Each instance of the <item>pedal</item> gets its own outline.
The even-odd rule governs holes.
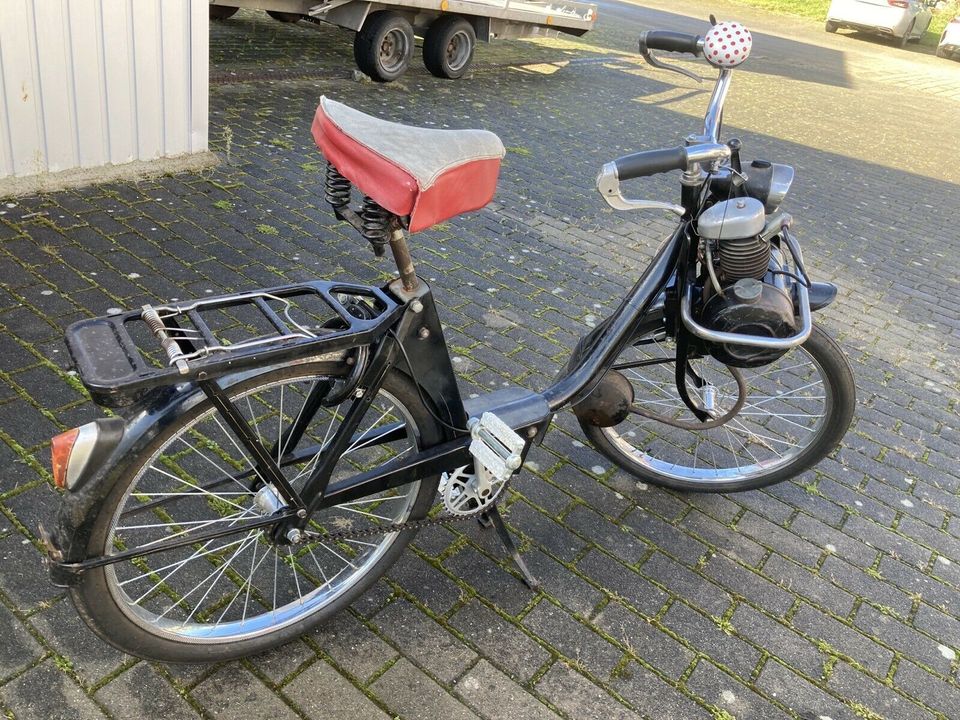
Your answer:
[[[478,465],[484,469],[497,481],[501,483],[506,482],[521,465],[523,461],[522,455],[525,445],[523,438],[492,412],[484,412],[479,419],[471,418],[468,422],[472,440],[469,450]]]

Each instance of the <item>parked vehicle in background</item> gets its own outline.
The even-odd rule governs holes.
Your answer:
[[[535,36],[555,36],[561,32],[579,36],[592,29],[597,17],[596,5],[568,0],[558,4],[548,0],[380,0],[376,2],[360,0],[211,0],[209,11],[212,20],[227,20],[241,8],[262,9],[272,18],[281,22],[294,23],[302,20],[318,24],[327,23],[355,31],[354,58],[359,69],[375,81],[388,82],[399,78],[407,69],[413,53],[415,35],[423,37],[423,62],[428,71],[437,77],[453,79],[461,77],[470,66],[477,41],[488,42],[495,39],[511,39]]]
[[[933,18],[931,7],[936,4],[936,0],[832,0],[827,16],[825,27],[827,32],[833,33],[842,28],[872,33],[895,39],[901,48],[911,41],[918,41],[927,30]]]
[[[946,26],[940,38],[936,53],[938,57],[951,57],[955,59],[960,59],[960,15],[956,15]]]

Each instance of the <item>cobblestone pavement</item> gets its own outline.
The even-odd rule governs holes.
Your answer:
[[[628,150],[671,145],[690,130],[706,99],[702,87],[642,68],[629,54],[645,15],[623,9],[579,41],[495,44],[480,49],[476,71],[458,83],[439,82],[417,67],[400,82],[385,87],[353,81],[349,35],[280,25],[247,12],[213,29],[212,139],[226,160],[214,171],[10,201],[0,207],[0,710],[17,719],[75,717],[486,718],[892,718],[960,717],[960,433],[957,416],[960,337],[956,101],[891,82],[852,80],[841,72],[846,51],[836,38],[818,52],[819,28],[795,22],[796,63],[756,12],[726,13],[756,20],[759,60],[738,78],[727,122],[753,151],[798,166],[799,179],[790,202],[815,276],[839,283],[842,295],[821,319],[854,361],[860,398],[855,422],[840,451],[807,474],[763,491],[724,496],[680,495],[639,484],[582,443],[571,414],[562,414],[508,497],[506,515],[544,589],[527,591],[494,541],[472,524],[426,529],[384,580],[332,623],[272,653],[218,666],[167,666],[138,661],[96,640],[41,569],[37,527],[57,505],[48,470],[47,438],[98,415],[68,374],[61,335],[68,322],[117,308],[323,276],[380,282],[385,269],[322,202],[321,166],[308,127],[321,92],[385,117],[437,127],[483,126],[500,133],[509,149],[494,206],[413,238],[421,273],[434,283],[465,393],[513,383],[541,389],[589,324],[611,309],[670,225],[663,218],[614,215],[591,191],[600,164]],[[671,197],[671,179],[646,183],[651,196]]]

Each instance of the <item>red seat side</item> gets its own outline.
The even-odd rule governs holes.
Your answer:
[[[312,127],[313,136],[324,157],[336,167],[338,171],[362,192],[390,212],[400,216],[410,215],[413,210],[420,192],[416,179],[412,175],[355,140],[340,129],[323,111],[322,106],[317,109]]]
[[[346,178],[362,192],[390,212],[400,216],[410,216],[409,232],[413,233],[460,214],[484,207],[494,196],[500,165],[500,158],[473,160],[450,168],[439,175],[430,187],[423,189],[412,174],[351,137],[329,118],[320,106],[317,110],[312,127],[314,139],[325,157]]]

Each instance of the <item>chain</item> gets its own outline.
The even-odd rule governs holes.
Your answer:
[[[506,489],[510,482],[508,478],[492,501],[467,514],[458,514],[446,513],[433,518],[427,518],[354,531],[345,531],[323,534],[307,529],[303,530],[303,534],[309,539],[319,539],[330,542],[376,536],[407,530],[418,529],[452,522],[468,520],[479,516],[492,507],[496,506],[500,499],[504,497]]]

